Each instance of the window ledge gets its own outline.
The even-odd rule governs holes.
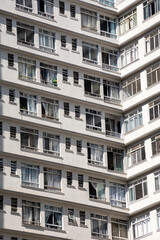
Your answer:
[[[0,99],[0,102],[6,103],[5,102],[3,99]]]
[[[14,32],[6,31],[6,34],[10,34],[11,35],[16,36],[16,34]]]
[[[123,99],[123,103],[126,102],[126,101],[131,99],[142,93],[142,90],[133,95],[128,97],[129,98]]]
[[[64,115],[66,114],[62,115],[67,118],[73,119],[72,118],[70,115]]]
[[[142,164],[142,163],[147,161],[147,159],[143,159],[145,160],[141,160],[140,162],[136,163],[131,166],[127,167],[127,169],[130,169],[141,164]]]
[[[144,57],[146,57],[151,54],[158,50],[159,48],[160,50],[160,46],[156,48],[145,54]]]
[[[90,128],[86,128],[86,132],[87,131],[95,133],[96,132],[97,133],[101,133],[99,134],[105,135],[105,132],[102,132],[102,130],[95,130]]]
[[[0,210],[0,213],[6,213],[6,211],[4,210]]]
[[[160,115],[159,117],[153,119],[148,122],[148,124],[151,124],[156,121],[160,119]]]
[[[49,54],[56,56],[60,56],[59,55],[58,53],[55,53],[55,51],[51,52],[51,51],[44,50],[40,48],[37,48],[38,51]]]
[[[154,195],[160,193],[160,189],[154,192],[153,193]]]
[[[98,239],[96,240],[103,239],[109,239],[109,235],[103,236],[105,235],[101,236],[101,234],[98,238],[98,236],[91,236],[91,239]],[[92,234],[92,233],[91,232],[91,234]]]
[[[47,226],[43,227],[44,230],[53,231],[62,233],[66,233],[66,231],[61,229],[56,229],[53,227],[54,228],[50,227],[45,227]]]
[[[120,68],[121,69],[125,69],[123,68],[127,67],[136,62],[140,60],[139,59],[138,57],[136,60]]]
[[[7,66],[8,68],[9,69],[17,71],[16,67]]]
[[[160,82],[157,82],[147,87],[146,90],[148,90],[155,86],[158,86],[156,85],[160,84]]]
[[[67,18],[67,15],[65,14],[59,13],[59,17],[60,16]]]
[[[98,31],[96,30],[98,29],[93,29],[82,27],[81,26],[81,30],[84,31],[92,33],[99,35],[100,35]]]
[[[20,176],[16,174],[10,174],[11,177],[20,178]]]
[[[73,226],[78,226],[77,221],[75,220],[72,222],[68,222],[68,225]]]
[[[126,174],[123,170],[122,172],[114,170],[107,169],[108,171],[108,172],[116,174],[126,175]]]
[[[128,132],[124,133],[125,136],[137,130],[139,130],[139,129],[144,127],[144,124],[143,124],[139,126],[134,129],[133,129]]]
[[[81,118],[75,117],[75,120],[82,121],[84,120]]]
[[[48,193],[60,195],[65,195],[63,192],[54,190],[46,189],[39,189],[41,190]]]
[[[81,53],[78,51],[72,50],[72,53],[79,54]]]
[[[34,15],[47,20],[53,22],[57,23],[56,22],[56,19],[55,21],[54,16],[52,16],[53,18],[48,17],[35,13],[37,14],[31,13]]]
[[[105,204],[110,205],[110,202],[106,201],[106,198],[105,200],[101,199],[103,200],[91,198],[89,196],[89,200],[95,202],[101,203]]]
[[[87,191],[87,189],[83,187],[78,187],[78,190],[85,191]]]
[[[31,224],[27,223],[29,224],[25,223],[22,223],[22,227],[23,226],[27,228],[38,229],[42,229],[41,223],[38,224],[40,225],[36,224]]]
[[[87,163],[89,166],[98,167],[104,169],[108,170],[107,169],[107,166],[97,164]]]
[[[73,150],[65,149],[65,152],[72,153],[73,154],[75,152],[71,151]]]
[[[131,202],[129,202],[129,205],[131,205],[146,199],[149,198],[149,195],[145,195],[147,196],[141,198],[137,200],[135,200]]]
[[[134,240],[139,239],[137,240],[142,239],[149,236],[153,234],[151,231],[150,233],[149,233],[137,238],[134,238]]]
[[[31,45],[25,44],[26,43],[17,42],[17,46],[18,45],[26,47],[33,49],[33,48],[36,49],[35,44]]]
[[[9,101],[9,104],[17,106],[17,104],[18,103],[14,102]]]
[[[132,28],[123,33],[119,35],[119,39],[122,35],[123,36],[134,29],[138,27],[138,25],[137,25]]]
[[[79,84],[77,84],[73,83],[73,86],[79,87],[83,87]]]
[[[4,171],[0,171],[0,175],[7,175]]]
[[[84,94],[85,97],[87,97],[100,100],[103,101],[103,98],[102,100],[101,95],[97,96],[95,96],[91,94]]]
[[[78,18],[70,17],[71,20],[78,21]]]
[[[63,160],[64,159],[60,156],[55,156],[54,154],[41,152],[37,152],[37,154],[38,154],[50,157],[59,159]]]
[[[76,187],[72,185],[68,185],[67,183],[67,187],[69,188],[76,189]]]
[[[33,149],[23,148],[20,147],[20,150],[26,152],[30,153],[34,154],[32,153],[39,154],[41,153],[37,151],[39,150],[38,149],[34,150],[35,149],[31,150]]]
[[[61,47],[62,50],[69,51],[69,49],[65,47]]]
[[[160,155],[160,152],[157,153],[151,156],[151,159]]]
[[[151,16],[146,19],[145,18],[142,22],[142,24],[153,18],[155,16],[159,14],[160,12],[158,10],[158,12]]]
[[[66,84],[71,85],[71,83],[67,81],[62,81],[62,83]]]
[[[19,141],[19,139],[11,137],[10,136],[10,140],[15,141]]]
[[[85,64],[98,67],[98,68],[102,68],[100,67],[102,66],[97,63],[88,62],[91,60],[88,59],[88,61],[86,60],[87,61],[82,60],[82,63]]]
[[[77,155],[84,156],[86,155],[82,152],[77,152]]]
[[[10,211],[10,214],[13,215],[20,216],[20,213],[12,211]]]

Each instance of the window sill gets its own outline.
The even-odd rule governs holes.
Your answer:
[[[72,119],[73,118],[69,115],[64,115],[66,114],[62,115],[66,118],[68,118]]]
[[[10,66],[7,66],[8,68],[9,69],[17,71],[16,67],[12,66],[14,67]]]
[[[62,50],[69,51],[69,49],[65,47],[61,47]]]
[[[24,152],[32,153],[33,155],[33,153],[37,154],[41,154],[37,151],[40,151],[38,149],[34,150],[35,149],[22,148],[20,146],[20,150]]]
[[[149,233],[137,238],[134,238],[134,240],[138,239],[139,240],[149,236],[153,234],[151,231],[150,233]]]
[[[78,51],[72,50],[72,53],[79,54],[81,53]]]
[[[99,35],[99,31],[98,33],[97,29],[93,29],[82,27],[81,26],[81,30],[84,31],[92,33]]]
[[[79,84],[77,84],[73,83],[73,86],[78,87],[83,87]]]
[[[98,67],[99,68],[101,68],[101,65],[98,65],[98,63],[94,63],[90,62],[89,58],[87,62],[87,60],[85,61],[86,60],[82,60],[82,63],[85,64]]]
[[[62,83],[65,84],[71,85],[71,83],[67,81],[65,81],[63,79]]]
[[[20,178],[20,176],[16,174],[10,174],[11,177]]]
[[[85,191],[87,191],[87,189],[83,187],[78,187],[78,190]]]
[[[71,20],[78,21],[78,18],[70,17]]]
[[[63,192],[49,189],[39,189],[41,190],[48,193],[60,195],[65,195]]]
[[[77,152],[77,155],[84,156],[85,156],[85,154],[81,152]]]
[[[101,236],[103,235],[97,236],[92,235],[91,238],[94,239],[98,239],[96,240],[102,239],[106,239],[107,240],[108,239],[109,240],[109,235],[103,236],[105,235]],[[91,232],[91,234],[92,234],[92,233]]]
[[[39,225],[37,224],[21,223],[23,224],[21,225],[27,228],[38,229],[42,229],[42,226],[40,224],[42,223],[39,223]]]
[[[138,61],[139,61],[139,58],[136,59],[136,60],[120,68],[121,70],[125,68]]]
[[[147,91],[148,89],[148,91],[153,87],[158,85],[159,83],[160,85],[160,82],[155,82],[157,83],[154,83],[146,88]]]
[[[33,49],[33,48],[36,49],[35,44],[31,45],[19,42],[17,42],[17,46],[18,45],[26,47]]]
[[[154,192],[153,193],[154,195],[160,193],[160,189]]]
[[[5,102],[3,99],[0,99],[0,102],[6,103]]]
[[[81,118],[75,117],[75,120],[82,121],[84,120]]]
[[[10,136],[10,140],[15,141],[19,141],[19,139],[11,137]]]
[[[149,198],[149,195],[146,196],[141,198],[137,200],[135,200],[131,202],[129,202],[129,205],[131,205],[146,199]]]
[[[68,222],[68,225],[73,226],[78,226],[77,222],[76,221],[76,220],[72,222]]]
[[[75,152],[71,151],[73,150],[65,149],[65,152],[72,153],[73,154]]]
[[[4,171],[0,171],[0,175],[7,175]]]
[[[0,213],[6,213],[6,211],[4,210],[0,210]]]
[[[60,56],[59,55],[58,53],[55,53],[55,51],[51,52],[53,51],[49,51],[39,48],[37,48],[38,51],[49,54],[56,56]]]
[[[38,116],[37,118],[50,122],[58,124],[62,124],[59,120],[59,119],[56,120],[52,118],[46,117],[40,117]]]
[[[145,160],[141,160],[140,162],[134,164],[134,165],[127,167],[127,169],[130,169],[141,164],[142,164],[142,163],[147,161],[147,159],[143,159]]]
[[[53,231],[62,233],[66,233],[66,231],[61,229],[57,229],[53,227],[45,227],[47,226],[43,227],[44,230]]]
[[[102,132],[102,130],[95,130],[90,128],[86,128],[86,131],[89,131],[95,133],[96,132],[97,133],[101,133],[99,134],[105,135],[105,132]]]
[[[98,167],[103,169],[107,169],[107,166],[102,165],[98,164],[88,163],[89,166]]]
[[[102,100],[101,95],[94,96],[93,94],[84,94],[85,97],[96,99],[104,101],[103,100],[103,98]]]
[[[41,18],[46,19],[52,22],[56,22],[54,18],[54,16],[49,17],[41,15],[42,14],[33,14]],[[44,14],[45,14],[45,13],[44,12]]]
[[[16,36],[16,34],[14,32],[6,31],[6,34],[10,34],[11,35]]]
[[[9,104],[17,106],[17,103],[15,102],[9,101]]]
[[[151,16],[146,19],[145,18],[142,22],[142,24],[146,22],[154,17],[160,13],[159,10],[158,12]]]
[[[160,46],[156,48],[145,54],[144,57],[146,57],[151,54],[160,49]]]
[[[60,156],[57,156],[51,153],[37,152],[38,154],[50,157],[59,159],[63,160],[64,159]]]
[[[153,124],[151,123],[155,122],[160,119],[160,116],[156,118],[149,121],[148,124]]]
[[[123,33],[119,35],[119,39],[122,35],[123,36],[128,33],[132,31],[134,29],[138,27],[138,25],[137,25],[132,28]]]
[[[143,124],[139,126],[134,129],[133,129],[128,132],[124,133],[125,136],[131,133],[144,127],[144,124]]]
[[[67,15],[65,14],[59,13],[59,17],[60,16],[67,18]]]
[[[105,204],[110,205],[110,202],[107,202],[105,198],[105,201],[103,198],[102,200],[98,199],[90,198],[89,196],[89,200],[95,202],[101,203]]]
[[[126,101],[131,99],[142,93],[142,90],[133,95],[128,97],[125,99],[123,99],[123,103],[126,102]]]
[[[151,159],[155,157],[160,156],[160,152],[157,153],[151,156]]]
[[[20,216],[20,213],[12,211],[10,211],[10,213],[11,215]]]
[[[76,187],[72,185],[68,185],[67,183],[67,187],[69,188],[76,189]]]

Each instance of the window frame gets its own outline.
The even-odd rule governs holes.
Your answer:
[[[41,29],[39,29],[39,48],[45,51],[49,52],[54,53],[56,49],[55,50],[55,45],[56,37],[55,33]],[[47,47],[47,43],[48,41],[48,45]]]
[[[51,191],[61,192],[61,185],[62,175],[62,171],[57,169],[47,168],[49,167],[45,167],[43,168],[44,178],[44,189]],[[49,181],[50,181],[50,186],[49,184],[45,184]],[[55,185],[59,185],[59,187],[54,185],[56,184],[55,183],[57,184]],[[49,179],[46,178],[49,176]],[[58,181],[58,184],[57,183]]]
[[[92,237],[108,238],[108,216],[104,216],[97,214],[90,213],[92,214],[90,214],[91,222],[91,233]],[[94,230],[93,227],[94,223],[93,225],[93,221],[95,221],[97,222],[96,226],[97,225],[96,233],[95,231],[92,230]],[[102,229],[101,225],[104,225],[105,227],[105,229]],[[101,230],[105,230],[105,234],[103,231]]]
[[[102,61],[102,69],[106,70],[115,71],[115,72],[119,71],[118,60],[118,51],[105,48],[106,47],[101,47]]]
[[[42,84],[46,84],[50,86],[55,86],[56,88],[58,84],[57,81],[58,81],[57,76],[57,66],[55,66],[47,64],[40,62],[40,80]]]
[[[39,131],[34,129],[24,128],[26,127],[21,127],[20,130],[21,145],[21,149],[26,149],[36,151],[38,151],[38,143]],[[27,145],[23,145],[23,140],[22,142],[23,134],[25,138],[26,137],[27,137]],[[33,141],[34,139],[34,143],[33,145]],[[24,135],[26,134],[26,136]]]
[[[94,64],[98,64],[98,45],[92,44],[82,41],[82,53],[83,61],[86,62],[92,63]],[[87,52],[85,53],[84,47],[85,48],[87,48]],[[87,53],[88,57],[83,56]],[[92,51],[94,51],[93,56],[92,55]],[[94,56],[96,52],[96,59]]]
[[[42,118],[45,118],[54,120],[59,121],[59,101],[54,99],[44,98],[46,97],[41,97],[41,106]]]
[[[87,109],[86,107],[86,128],[89,129],[98,131],[102,131],[102,126],[101,119],[102,121],[101,116],[101,112],[99,111],[94,110],[90,109]],[[91,124],[87,124],[87,113],[90,117],[91,115],[92,125]],[[100,126],[96,125],[96,117],[100,118]]]
[[[44,205],[45,217],[45,226],[48,227],[56,229],[62,230],[62,226],[63,214],[63,208],[61,207],[55,207],[57,206],[53,207],[55,206]],[[52,224],[48,223],[46,223],[46,212],[50,213],[48,212],[50,212],[52,219],[53,224],[52,222]],[[56,221],[54,221],[56,217],[55,218],[56,214],[58,214],[58,215],[61,219],[60,218],[61,224],[58,225],[58,220],[56,225],[55,222]]]
[[[109,186],[110,190],[109,188],[110,194],[110,202],[111,206],[121,207],[122,208],[126,208],[126,203],[127,205],[126,198],[126,186],[123,184],[116,183],[112,182],[110,182],[110,188]],[[119,199],[120,195],[121,192],[121,199]],[[115,195],[113,199],[112,194],[112,192],[114,196]],[[114,187],[114,192],[113,190]]]
[[[24,186],[26,186],[38,188],[40,187],[40,167],[37,165],[22,163],[21,166],[21,184]]]
[[[117,35],[116,30],[117,26],[116,19],[106,16],[100,15],[100,35],[106,37],[110,38],[117,39]],[[102,30],[102,20],[104,24],[105,22],[105,26],[106,30]],[[112,30],[111,27],[112,27],[114,26],[114,27]],[[114,29],[114,33],[112,32]]]
[[[32,202],[32,201],[22,200],[22,222],[23,224],[33,224],[34,225],[40,226],[40,211],[41,211],[41,204],[39,202]],[[27,215],[27,214],[25,214],[26,210],[27,210],[27,213],[30,213],[30,214],[28,214],[28,215],[30,215],[29,217],[31,217],[32,219],[31,221],[30,220],[25,219]],[[38,219],[34,218],[37,217]],[[29,209],[27,210],[27,208]],[[29,212],[28,210],[30,210]]]
[[[129,195],[129,202],[133,202],[143,198],[148,195],[148,190],[147,177],[145,177],[143,178],[138,180],[134,182],[129,184],[129,189],[128,187]],[[138,195],[138,192],[135,191],[139,191],[137,190],[141,190],[141,196]],[[139,188],[135,186],[140,186],[141,184],[141,189],[137,189]]]
[[[60,155],[60,136],[58,135],[48,133],[44,132],[43,133],[43,153],[48,154],[52,154],[54,156],[59,157]],[[45,149],[45,144],[47,144],[46,140],[47,142],[48,140],[48,148],[50,149]]]
[[[28,45],[33,47],[35,45],[34,43],[34,35],[35,35],[34,33],[35,27],[27,24],[25,24],[21,22],[17,22],[17,41],[19,43]],[[19,33],[18,34],[18,30],[19,32],[21,28],[21,32],[23,30],[23,33],[24,37],[23,35],[24,41],[23,39],[19,39],[18,35]],[[30,41],[27,41],[27,35],[28,33],[31,37]],[[31,34],[32,33],[33,36],[32,37]],[[21,33],[19,34],[21,35],[22,35]]]

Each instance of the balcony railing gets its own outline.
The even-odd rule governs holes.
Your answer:
[[[106,135],[109,136],[120,138],[122,137],[121,133],[116,132],[112,131],[106,130]]]

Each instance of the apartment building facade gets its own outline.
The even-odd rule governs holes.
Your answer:
[[[160,0],[147,1],[83,0],[62,1],[54,0],[0,0],[0,240],[29,240],[33,239],[72,240],[91,239],[130,240],[137,239],[160,240],[160,59]]]

